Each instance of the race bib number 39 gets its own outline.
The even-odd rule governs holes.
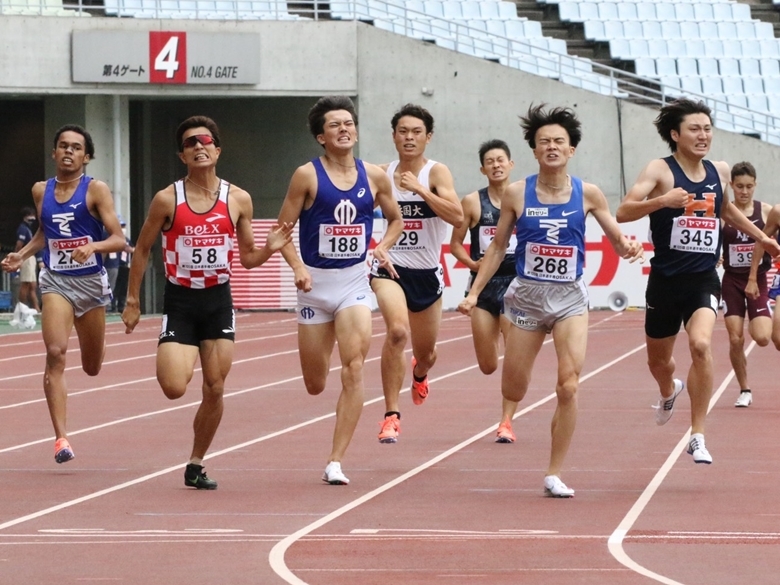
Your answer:
[[[754,242],[747,244],[730,244],[728,250],[730,266],[738,268],[750,267],[751,263],[754,246]]]
[[[181,236],[176,239],[176,250],[178,257],[178,263],[181,268],[188,270],[212,270],[228,268],[228,260],[230,245],[227,235],[221,234],[206,236]]]
[[[320,224],[319,245],[319,255],[324,258],[343,259],[356,258],[360,258],[366,253],[366,247],[365,226],[362,224],[342,225],[336,224]]]
[[[92,242],[90,235],[85,237],[49,240],[49,259],[51,269],[57,271],[66,271],[95,266],[97,262],[95,255],[91,255],[83,264],[76,262],[72,257],[72,252],[78,248]]]
[[[674,219],[670,242],[670,249],[688,252],[714,254],[717,248],[720,227],[718,218],[703,218],[687,216],[682,216]]]
[[[572,281],[576,280],[577,250],[576,246],[562,246],[527,242],[526,242],[524,275],[538,279],[556,281]]]

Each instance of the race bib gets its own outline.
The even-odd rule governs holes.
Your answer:
[[[704,218],[688,216],[682,216],[674,219],[670,242],[670,249],[688,252],[714,254],[717,248],[720,227],[718,218]]]
[[[347,225],[335,224],[321,224],[319,236],[319,255],[324,258],[346,259],[353,258],[360,258],[366,253],[366,247],[365,226],[362,224],[351,224]]]
[[[576,281],[577,251],[576,246],[562,246],[527,242],[525,250],[525,256],[524,275],[537,279],[555,281]]]
[[[93,242],[91,236],[77,237],[79,238],[49,239],[49,257],[50,269],[57,271],[67,271],[96,266],[97,260],[94,253],[82,264],[75,261],[72,257],[72,253],[75,249]]]
[[[730,244],[728,249],[729,259],[729,264],[731,267],[740,268],[750,267],[754,248],[754,243],[747,244]]]
[[[483,254],[487,249],[495,236],[497,228],[496,226],[481,226],[479,232],[479,239],[480,249]],[[514,230],[510,237],[507,249],[508,253],[514,254],[517,244],[516,234]]]
[[[178,259],[178,265],[184,270],[208,270],[225,269],[229,267],[228,259],[230,248],[229,236],[222,234],[217,234],[206,236],[179,236],[176,241],[176,251]]]
[[[404,220],[404,227],[394,247],[412,250],[419,248],[423,239],[425,226],[424,222],[420,220]]]

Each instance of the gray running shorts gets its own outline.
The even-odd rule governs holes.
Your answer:
[[[582,279],[567,283],[534,281],[517,277],[511,283],[504,297],[504,317],[508,318],[514,325],[528,331],[544,330],[549,334],[556,322],[574,316],[580,315],[588,311],[589,303],[587,289]]]
[[[42,295],[55,293],[63,297],[73,306],[74,313],[77,318],[96,308],[109,305],[111,301],[111,291],[108,281],[108,277],[105,267],[97,274],[82,276],[74,276],[62,275],[43,267],[39,276],[39,283]]]

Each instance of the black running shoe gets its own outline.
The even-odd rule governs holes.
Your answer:
[[[217,482],[207,477],[203,467],[195,464],[187,464],[184,475],[184,482],[186,487],[193,487],[197,489],[213,490],[217,489]]]

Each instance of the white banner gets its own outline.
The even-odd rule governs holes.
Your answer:
[[[653,248],[647,238],[649,222],[647,218],[627,224],[621,224],[621,228],[628,237],[641,241],[645,249],[645,262],[632,264],[618,257],[595,219],[588,217],[586,227],[586,259],[584,271],[584,278],[589,290],[591,308],[609,308],[644,307],[644,296]],[[242,309],[291,309],[295,307],[295,288],[291,271],[279,254],[275,254],[269,262],[258,268],[248,271],[241,268],[237,253],[234,258],[232,279],[235,307]],[[444,269],[445,288],[442,307],[446,310],[455,310],[464,296],[470,271],[451,255],[449,243],[450,230],[441,251],[440,260]],[[268,228],[276,220],[254,220],[253,225],[258,246],[263,245]],[[376,220],[371,245],[372,249],[382,237],[383,220]],[[465,243],[468,250],[469,240],[468,234]]]

